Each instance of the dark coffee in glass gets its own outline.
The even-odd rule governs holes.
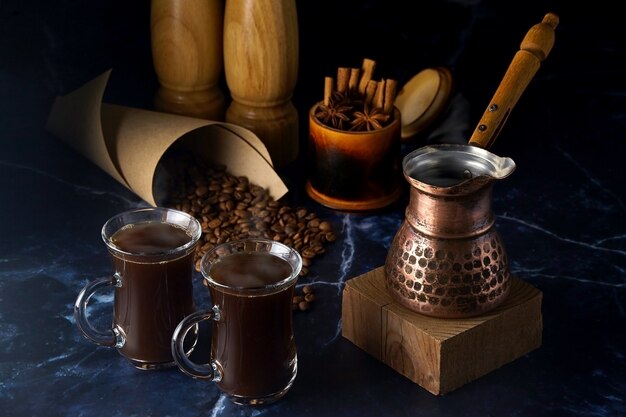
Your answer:
[[[159,369],[175,365],[171,353],[171,337],[178,323],[186,316],[195,311],[192,282],[195,250],[201,231],[198,221],[186,213],[164,208],[148,208],[123,213],[110,219],[102,228],[102,236],[111,255],[115,272],[112,276],[100,278],[89,283],[78,296],[75,307],[76,324],[86,337],[97,344],[114,347],[135,366],[141,369]],[[107,287],[114,287],[113,327],[105,331],[95,329],[87,320],[86,307],[90,297],[98,290]]]
[[[263,239],[249,239],[216,246],[202,258],[202,272],[208,285],[213,305],[211,310],[200,311],[187,317],[176,330],[172,341],[173,355],[181,370],[193,377],[212,380],[233,402],[241,404],[267,404],[284,396],[294,382],[297,372],[297,353],[292,324],[292,298],[297,278],[302,266],[301,258],[297,251],[280,243]],[[207,366],[192,363],[184,352],[183,345],[187,331],[202,320],[212,320],[211,349],[211,361]]]

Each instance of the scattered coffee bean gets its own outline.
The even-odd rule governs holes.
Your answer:
[[[312,288],[309,284],[302,287],[301,293],[294,293],[292,301],[292,310],[297,311],[304,311],[308,310],[313,302],[316,298]]]

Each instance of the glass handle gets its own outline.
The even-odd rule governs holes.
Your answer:
[[[202,321],[211,319],[217,321],[220,315],[216,306],[211,310],[197,311],[184,318],[178,325],[173,334],[171,343],[172,355],[179,368],[187,375],[199,379],[206,379],[217,382],[221,380],[221,372],[214,360],[207,364],[197,364],[190,360],[185,352],[184,344],[187,333],[195,326]]]
[[[89,282],[80,292],[76,300],[74,308],[74,315],[78,328],[86,338],[99,345],[120,348],[124,345],[125,339],[123,331],[119,327],[114,327],[105,331],[94,328],[87,318],[87,306],[90,299],[98,290],[111,286],[117,287],[121,286],[121,277],[117,274],[110,277],[102,277]]]

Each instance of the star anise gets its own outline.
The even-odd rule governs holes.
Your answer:
[[[352,131],[370,131],[383,128],[384,123],[386,123],[390,117],[389,115],[384,113],[382,109],[378,107],[372,109],[365,103],[362,113],[361,111],[355,111],[353,114],[354,119],[349,123],[353,126],[349,129]]]
[[[316,118],[326,125],[338,129],[343,129],[344,122],[348,122],[350,119],[348,114],[353,108],[346,96],[339,92],[334,92],[329,99],[328,105],[321,104],[319,105],[315,114]]]

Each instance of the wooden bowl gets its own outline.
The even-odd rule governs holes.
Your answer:
[[[394,108],[392,122],[381,129],[370,131],[350,131],[335,129],[320,122],[315,116],[316,107],[322,103],[316,103],[309,112],[308,178],[306,185],[306,191],[311,198],[329,208],[348,211],[369,211],[383,208],[396,201],[401,194],[401,183],[402,179],[400,150],[401,140],[400,134],[401,116],[398,109]]]

